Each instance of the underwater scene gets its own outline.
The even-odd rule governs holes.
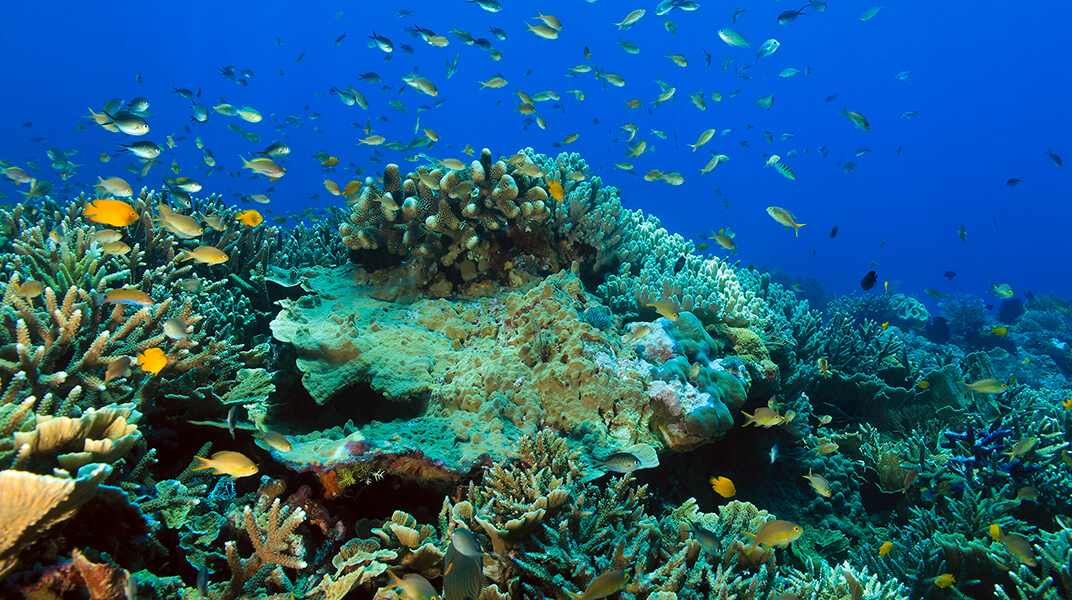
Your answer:
[[[1072,157],[1067,34],[1072,4],[853,0],[485,0],[106,4],[67,1],[5,4],[0,43],[8,73],[0,135],[0,598],[43,600],[506,600],[887,600],[1072,598],[1072,284],[1067,229],[1072,213],[1062,156]]]

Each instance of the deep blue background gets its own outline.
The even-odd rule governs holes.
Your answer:
[[[80,149],[73,161],[86,164],[69,183],[89,184],[99,173],[158,188],[165,168],[156,166],[145,181],[121,169],[131,159],[97,160],[133,138],[106,132],[82,117],[114,97],[145,96],[153,103],[150,138],[163,146],[167,133],[179,138],[186,123],[214,154],[221,169],[206,179],[192,137],[161,156],[234,204],[240,194],[262,193],[271,185],[264,178],[229,176],[241,166],[238,156],[285,138],[294,150],[269,206],[276,215],[337,201],[322,188],[325,175],[345,185],[348,173],[326,174],[311,154],[323,150],[378,175],[387,161],[403,164],[400,153],[383,151],[385,163],[371,163],[372,149],[355,145],[368,118],[387,140],[407,142],[413,138],[415,107],[435,100],[405,88],[399,77],[417,68],[438,86],[444,106],[421,114],[421,126],[436,129],[442,141],[428,153],[438,158],[458,157],[466,144],[506,156],[527,145],[547,154],[570,132],[581,136],[568,150],[580,153],[608,184],[620,187],[627,206],[655,213],[668,229],[687,235],[728,226],[737,231],[738,260],[820,280],[829,291],[851,292],[876,260],[879,278],[906,291],[986,292],[989,280],[1010,283],[1016,292],[1072,294],[1068,268],[1069,180],[1072,164],[1058,169],[1044,154],[1048,148],[1072,162],[1067,24],[1072,21],[1072,4],[1060,1],[1021,3],[892,2],[867,23],[858,18],[871,3],[830,0],[827,12],[807,12],[788,26],[777,25],[776,15],[799,5],[781,1],[724,3],[702,0],[699,11],[654,15],[655,2],[509,2],[495,15],[459,0],[436,2],[328,3],[144,3],[133,8],[77,2],[7,3],[0,32],[6,84],[0,100],[0,157],[22,166],[32,157],[49,172],[45,148]],[[783,45],[740,80],[719,68],[725,56],[736,56],[735,65],[756,63],[754,52],[728,46],[716,36],[734,6],[748,6],[735,25],[756,47],[771,36]],[[259,125],[212,113],[207,124],[192,123],[189,103],[169,91],[173,86],[202,90],[201,102],[255,106],[266,118]],[[565,113],[539,103],[549,129],[523,128],[524,117],[514,112],[514,90],[559,92]],[[558,41],[542,40],[524,31],[538,11],[557,15],[565,26]],[[590,74],[565,78],[566,68],[587,62],[626,77],[625,88],[606,88]],[[627,159],[619,127],[633,121],[653,149],[639,159]],[[504,55],[501,63],[450,35],[452,26],[492,40]],[[796,238],[765,215],[767,205],[785,206],[807,224]],[[791,182],[764,166],[764,153],[786,154],[792,148],[803,154],[787,160],[799,179]],[[372,103],[369,110],[345,106],[326,90],[350,83]],[[403,33],[413,23],[450,37],[448,48],[434,48]],[[238,87],[217,72],[228,63],[256,72],[248,87]],[[640,179],[650,169],[681,171],[686,183],[678,187]],[[392,59],[365,45],[373,29],[396,42]],[[710,128],[735,130],[694,153],[686,145]],[[873,129],[863,133],[839,114],[842,103],[867,116]],[[272,118],[294,114],[307,119],[304,127],[274,133]],[[656,107],[657,77],[678,88],[676,101]],[[613,24],[641,6],[649,11],[632,29],[620,33]],[[701,177],[710,148],[729,155],[730,161]],[[259,133],[264,142],[251,144],[226,128],[228,122]],[[501,72],[510,83],[504,88],[480,90],[479,82]],[[690,91],[704,90],[708,109],[702,113],[687,100]],[[665,56],[671,51],[685,54],[690,66],[678,68]],[[460,53],[458,73],[447,81],[445,62]],[[361,82],[357,75],[372,70],[383,77],[377,86]],[[781,79],[782,69],[809,67],[814,73]],[[620,38],[640,46],[641,54],[629,55],[617,45]],[[757,97],[775,93],[771,111],[753,105]],[[612,167],[625,159],[635,163],[636,176]],[[738,90],[740,95],[716,104],[709,95]],[[838,159],[860,165],[849,175],[838,169]],[[493,40],[490,25],[506,30],[507,41]],[[396,97],[408,107],[405,115],[387,106]],[[16,187],[4,180],[0,188],[14,202]],[[624,108],[631,97],[645,102],[640,110]],[[675,37],[662,26],[668,18],[678,25]],[[399,51],[400,42],[416,48],[414,57]],[[1025,177],[1015,189],[1004,186],[1010,177]],[[669,133],[667,141],[649,134],[653,127]],[[714,56],[711,68],[704,67],[703,48]],[[567,89],[583,90],[586,100],[576,101]],[[912,121],[899,117],[909,109],[921,111]],[[412,17],[395,18],[398,8],[412,9]],[[814,150],[821,145],[831,149],[825,161]],[[34,175],[63,186],[51,172]],[[771,131],[777,141],[768,147],[762,132]],[[857,147],[872,147],[872,152],[856,159]],[[949,269],[959,274],[951,283],[941,275]],[[908,69],[913,74],[903,82],[893,76]],[[716,183],[731,205],[713,193]],[[956,233],[964,225],[967,243]]]

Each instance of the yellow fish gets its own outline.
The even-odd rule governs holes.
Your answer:
[[[989,394],[1000,393],[1009,387],[1002,381],[995,379],[983,379],[969,384],[962,382],[957,382],[962,388],[962,392],[966,394],[970,392]]]
[[[761,427],[768,428],[784,424],[786,421],[785,417],[769,407],[759,407],[751,414],[741,412],[747,419],[743,427],[752,424]]]
[[[881,544],[878,553],[880,557],[882,557],[890,553],[894,546],[894,542],[888,541]]]
[[[137,363],[141,369],[155,376],[168,364],[168,360],[164,352],[161,348],[149,348],[139,354],[137,358]]]
[[[97,296],[99,302],[104,303],[125,304],[139,306],[151,306],[153,303],[152,299],[144,292],[135,288],[117,288],[104,293]]]
[[[733,498],[736,494],[736,489],[734,483],[729,478],[722,476],[717,477],[712,477],[708,480],[714,491],[724,498]]]
[[[829,454],[837,451],[839,447],[836,443],[832,442],[825,442],[818,446],[815,450],[818,455]]]
[[[260,429],[258,433],[254,434],[254,437],[262,441],[271,448],[281,452],[289,452],[292,448],[291,443],[282,435],[276,432],[264,429]]]
[[[998,326],[990,329],[990,333],[996,336],[1003,338],[1007,336],[1008,332],[1008,328],[1003,326]]]
[[[825,377],[829,377],[833,374],[829,369],[829,363],[827,359],[823,358],[819,358],[817,361],[817,367],[819,371],[820,376]]]
[[[987,292],[995,294],[998,298],[1007,299],[1012,297],[1015,295],[1010,285],[1006,283],[1000,284],[996,284],[992,281],[990,281],[993,289]]]
[[[680,308],[676,302],[670,301],[657,301],[655,302],[646,304],[645,306],[652,307],[662,316],[672,321],[677,320],[680,310]]]
[[[285,174],[285,169],[271,159],[266,157],[262,157],[256,158],[251,161],[247,161],[244,157],[240,157],[243,162],[243,168],[248,168],[256,173],[268,177],[273,181],[281,177]]]
[[[1067,411],[1072,410],[1072,397],[1067,398],[1069,399],[1064,400],[1061,404],[1062,408]]]
[[[952,586],[955,582],[955,577],[951,574],[947,573],[941,575],[933,580],[933,584],[941,588],[948,588]]]
[[[787,228],[791,228],[794,230],[795,236],[799,236],[799,227],[805,226],[805,223],[797,223],[793,214],[784,208],[773,206],[767,207],[767,213],[777,222]]]
[[[824,477],[817,475],[813,475],[811,469],[809,469],[809,474],[802,477],[809,480],[809,483],[814,490],[820,495],[828,498],[832,496],[832,491],[829,482]]]
[[[562,200],[566,197],[562,186],[560,182],[556,180],[553,180],[547,184],[550,196],[557,200]]]
[[[413,573],[407,574],[401,578],[396,575],[390,570],[387,570],[390,580],[389,584],[381,589],[386,590],[396,589],[401,593],[397,594],[407,600],[436,600],[438,597],[436,590],[432,586],[423,576]]]
[[[251,227],[255,227],[263,222],[263,216],[256,210],[250,209],[239,211],[236,215],[236,220],[243,224]]]
[[[779,547],[786,547],[801,536],[803,529],[794,523],[782,520],[766,521],[755,533],[745,531],[741,532],[753,538],[753,542],[744,551],[748,554],[758,546]]]
[[[1032,436],[1017,441],[1012,450],[1007,452],[1002,453],[1013,458],[1017,458],[1025,454],[1033,449],[1037,444],[1039,438]]]
[[[33,280],[28,280],[18,285],[18,295],[25,299],[30,300],[41,295],[45,289],[43,283]]]
[[[166,229],[180,239],[190,239],[202,235],[204,231],[199,222],[193,218],[174,211],[165,204],[160,204],[157,209],[161,216],[153,221],[158,222]]]
[[[576,600],[596,600],[607,597],[620,591],[628,584],[631,578],[630,573],[622,570],[610,570],[596,577],[586,588],[583,594],[568,592],[569,596]]]
[[[192,251],[184,250],[180,250],[180,261],[193,260],[198,264],[218,265],[228,261],[229,256],[217,248],[210,246],[199,246]]]
[[[194,470],[213,468],[215,474],[227,475],[235,479],[255,475],[258,471],[257,466],[247,457],[239,452],[229,451],[221,451],[215,453],[208,459],[198,456],[194,457],[203,463]]]
[[[94,222],[117,227],[124,227],[133,223],[139,219],[138,213],[128,204],[122,201],[111,199],[98,199],[89,203],[84,209],[83,213],[85,217]]]

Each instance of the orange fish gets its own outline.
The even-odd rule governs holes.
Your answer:
[[[113,199],[97,199],[89,203],[84,209],[84,216],[91,221],[116,227],[123,227],[131,224],[139,219],[138,213],[128,204],[122,201]]]
[[[243,224],[251,227],[255,227],[263,222],[263,216],[256,210],[250,209],[239,211],[236,215],[236,220]]]
[[[881,544],[878,554],[882,557],[890,553],[894,546],[894,542],[888,541]]]
[[[137,359],[137,363],[142,370],[150,373],[155,376],[167,365],[168,361],[167,357],[161,348],[149,348],[138,355]]]
[[[712,477],[709,481],[714,491],[724,498],[733,498],[736,494],[735,486],[729,478],[722,476],[717,477]]]
[[[556,180],[553,180],[547,184],[549,193],[554,199],[558,200],[562,200],[566,197],[562,186],[560,182]]]

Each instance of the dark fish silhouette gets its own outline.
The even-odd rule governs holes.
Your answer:
[[[1008,187],[1014,187],[1023,181],[1023,177],[1016,178],[1011,178],[1007,180],[1005,185]]]
[[[829,236],[831,239],[835,238],[838,232],[838,227],[836,224],[830,231]]]
[[[1047,150],[1046,153],[1048,156],[1056,166],[1062,166],[1063,164],[1061,157],[1049,150]]]
[[[950,271],[946,271],[943,275],[948,279],[946,280],[951,280],[956,276],[956,272],[955,272],[951,270]]]
[[[862,289],[866,291],[871,289],[877,281],[877,273],[873,270],[869,271],[861,281],[861,285]]]

